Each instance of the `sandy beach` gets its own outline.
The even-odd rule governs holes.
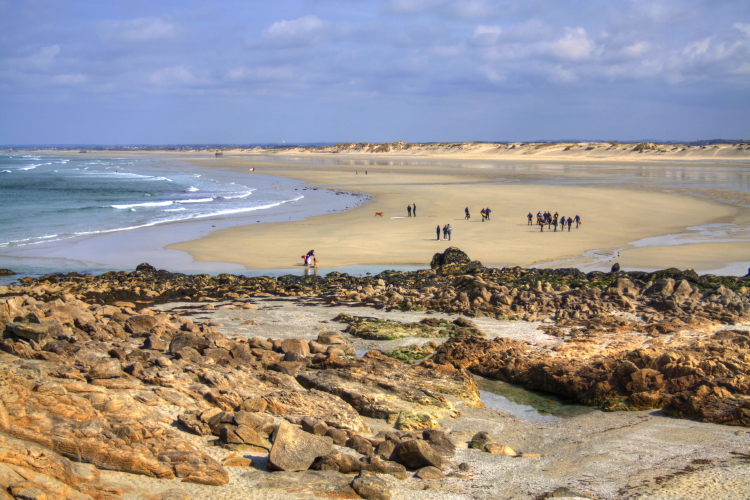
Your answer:
[[[742,270],[750,256],[750,210],[745,204],[742,186],[707,190],[704,184],[692,181],[721,176],[715,171],[747,168],[747,163],[736,159],[747,152],[731,150],[732,164],[713,163],[706,150],[691,163],[680,152],[655,158],[604,150],[598,154],[584,149],[572,157],[553,156],[538,163],[525,158],[469,152],[450,155],[444,150],[416,155],[350,154],[337,155],[306,151],[287,151],[273,157],[231,151],[221,158],[187,160],[204,167],[249,172],[251,168],[266,174],[303,180],[315,187],[355,191],[374,195],[372,202],[349,211],[311,217],[301,221],[233,227],[212,232],[205,237],[167,247],[187,252],[197,261],[230,262],[249,268],[286,269],[301,264],[300,255],[314,248],[322,268],[355,265],[428,265],[431,255],[453,244],[485,264],[530,266],[581,267],[587,269],[608,269],[616,260],[626,269],[656,269],[677,266],[707,272],[724,268],[734,262],[733,269]],[[547,210],[569,216],[581,215],[582,227],[554,232],[527,225],[526,213]],[[682,172],[668,185],[650,182],[652,177],[670,178],[671,171],[690,164],[690,172]],[[453,229],[451,242],[436,240],[436,227],[450,223]],[[715,227],[732,227],[726,235],[703,234]],[[478,211],[488,206],[492,209],[490,221],[482,222]],[[407,217],[407,205],[417,204],[417,217]],[[637,158],[640,178],[628,177]],[[464,220],[464,207],[470,207],[471,220]]]

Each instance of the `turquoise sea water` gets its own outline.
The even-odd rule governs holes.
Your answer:
[[[248,176],[246,181],[238,182],[212,175],[183,162],[153,158],[107,158],[85,155],[79,157],[17,154],[0,154],[0,249],[30,245],[94,234],[126,230],[177,221],[251,212],[301,200],[304,196],[291,184],[280,186],[277,179],[264,176]]]

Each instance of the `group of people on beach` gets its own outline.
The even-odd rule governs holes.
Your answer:
[[[482,218],[482,223],[486,220],[490,220],[490,216],[491,210],[489,207],[479,210]],[[465,220],[470,220],[471,216],[470,215],[470,211],[468,207],[466,207],[465,210]]]
[[[569,232],[574,222],[577,229],[582,222],[581,218],[578,214],[574,218],[569,216],[570,217],[561,216],[556,212],[552,215],[549,211],[543,212],[539,211],[536,216],[536,224],[540,226],[540,231],[544,231],[544,227],[547,226],[548,232],[552,227],[556,233],[558,224],[561,226],[561,231],[565,231],[566,224]],[[533,215],[530,211],[527,215],[528,225],[533,225],[532,221],[533,219]]]
[[[451,240],[452,228],[450,224],[447,224],[442,227],[443,239],[444,240]],[[436,228],[436,233],[438,242],[441,238],[441,227],[438,225]]]
[[[415,203],[411,205],[407,205],[407,212],[409,217],[413,217],[412,216],[416,217],[416,210],[417,208]]]

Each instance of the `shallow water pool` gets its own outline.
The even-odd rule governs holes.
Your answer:
[[[535,422],[553,421],[577,416],[599,410],[598,408],[574,404],[552,395],[531,391],[519,386],[496,380],[475,376],[482,401],[487,408],[500,410],[520,419]]]

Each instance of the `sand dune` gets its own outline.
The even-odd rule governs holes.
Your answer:
[[[311,154],[367,154],[420,156],[483,157],[495,159],[542,159],[595,160],[610,159],[640,161],[646,160],[651,161],[663,159],[698,160],[750,160],[750,144],[722,144],[698,146],[678,144],[598,142],[524,143],[511,143],[503,144],[475,142],[414,144],[401,141],[390,143],[344,143],[331,146],[309,147],[230,149],[223,150],[224,154],[267,153],[287,155],[296,153]]]

